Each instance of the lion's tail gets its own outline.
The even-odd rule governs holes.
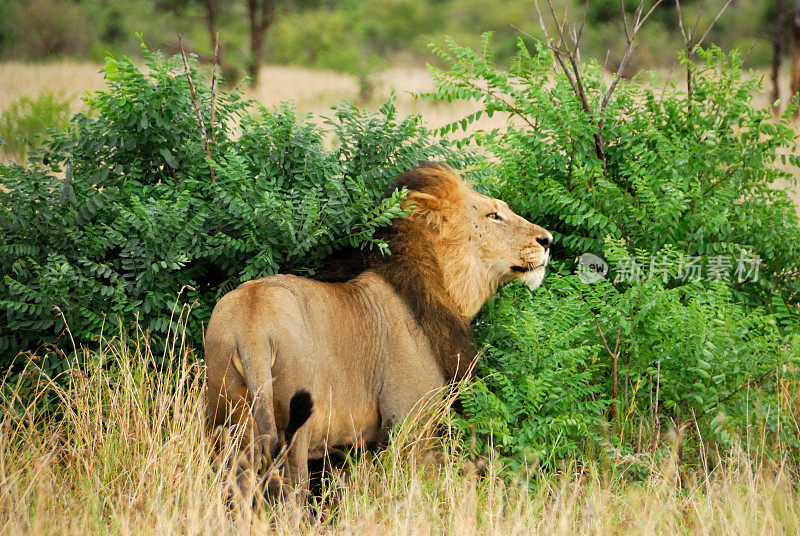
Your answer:
[[[289,418],[285,430],[285,440],[287,445],[290,445],[293,437],[297,430],[305,424],[312,414],[314,403],[310,393],[304,389],[300,389],[291,397],[289,408]]]

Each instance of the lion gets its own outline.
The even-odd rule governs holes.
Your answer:
[[[204,338],[207,373],[206,417],[209,428],[243,426],[245,438],[252,437],[259,456],[272,460],[284,446],[291,485],[302,488],[308,481],[308,461],[324,457],[328,448],[346,448],[356,443],[375,446],[387,437],[392,426],[403,421],[414,408],[447,385],[465,378],[475,354],[470,341],[471,322],[503,283],[517,278],[535,290],[543,281],[553,238],[550,232],[514,213],[505,202],[475,192],[452,167],[427,161],[395,178],[394,187],[408,189],[403,205],[412,211],[408,217],[396,218],[386,234],[391,255],[371,254],[362,272],[344,282],[327,282],[290,275],[277,275],[249,281],[222,297],[214,309]]]

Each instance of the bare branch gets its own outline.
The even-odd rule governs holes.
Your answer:
[[[580,98],[583,109],[589,114],[593,123],[594,117],[590,106],[580,77],[580,73],[574,56],[566,46],[564,51],[552,45],[548,39],[547,47],[554,52],[554,57],[562,69],[575,94]],[[538,7],[538,2],[535,3],[540,17],[540,24],[547,35],[544,22]],[[570,74],[570,70],[564,61],[565,56],[570,63],[574,77]],[[533,36],[523,30],[516,28],[521,32],[530,38],[538,40]],[[552,6],[551,0],[547,1]],[[557,18],[556,23],[558,24]]]
[[[571,51],[564,36],[563,30],[566,24],[566,17],[563,21],[558,20],[552,0],[547,0],[548,6],[559,33],[559,47],[550,46],[554,51],[555,58],[562,69],[574,92],[579,99],[582,107],[589,117],[590,124],[597,126],[594,113],[589,103],[583,82],[578,60],[575,52]],[[601,128],[598,128],[594,135],[595,147],[595,152],[601,163],[604,176],[607,172],[607,165]],[[545,23],[538,5],[538,0],[534,1],[541,27],[548,41],[546,27]],[[564,60],[564,56],[570,64],[572,75]],[[575,50],[580,50],[576,39]]]
[[[616,74],[604,97],[600,107],[601,113],[605,110],[612,95],[626,68],[634,47],[634,42],[636,34],[641,27],[643,23],[650,15],[656,7],[660,4],[661,0],[656,2],[644,18],[641,16],[643,9],[645,0],[641,0],[634,14],[634,19],[632,28],[629,33],[625,16],[624,18],[625,30],[626,36],[626,48],[623,57]],[[600,121],[600,126],[602,126],[602,117]],[[624,12],[624,3],[623,5],[623,14]]]
[[[178,35],[178,39],[182,55],[186,76],[188,81],[193,102],[197,118],[205,148],[206,153],[209,159],[211,159],[211,154],[204,124],[197,99],[194,85],[192,81],[191,74],[185,50],[183,46],[181,33],[179,31]],[[212,165],[209,164],[210,175],[212,182],[215,182],[215,174]]]
[[[626,37],[633,40],[638,28],[641,26],[642,14],[643,9],[645,0],[641,0],[634,13],[634,18],[630,33],[626,32]]]
[[[608,63],[610,56],[611,50],[607,49],[603,64],[603,71],[608,71]]]
[[[572,88],[576,95],[579,93],[578,89],[563,60],[562,56],[563,52],[557,47],[553,46],[548,34],[547,27],[538,4],[538,0],[535,0],[534,3],[542,30],[546,41],[544,44],[554,53],[554,57],[559,64]],[[540,41],[527,32],[515,26],[515,28],[530,38]]]
[[[563,29],[566,23],[566,19],[562,21],[558,20],[552,0],[547,0],[550,11],[559,30],[560,45],[564,47],[564,55],[568,60],[572,69],[574,80],[573,89],[577,88],[577,93],[584,109],[590,116],[594,122],[594,115],[587,98],[580,71],[575,55],[569,48],[563,33]],[[598,146],[598,157],[602,152],[602,147]],[[563,60],[559,60],[564,69]],[[601,160],[605,163],[604,157]]]
[[[555,12],[554,6],[551,0],[547,0],[550,11],[559,33],[560,44],[564,47],[566,53],[570,55],[570,51],[566,43],[566,40],[563,33],[564,24],[566,23],[566,19],[560,22]]]
[[[691,32],[687,34],[686,29],[683,22],[682,13],[679,0],[675,0],[679,26],[685,43],[687,60],[691,59],[696,47],[704,41],[721,16],[727,9],[733,0],[728,0],[714,18],[698,41],[694,40],[701,16],[706,4],[706,0],[704,0],[694,26]],[[692,75],[691,66],[687,65],[686,74],[686,84],[687,90],[688,110],[691,114],[692,108]]]
[[[690,33],[687,34],[682,17],[682,13],[680,5],[680,0],[675,0],[679,26],[683,38],[686,45],[687,53],[690,57],[696,46],[701,45],[720,18],[731,4],[734,0],[728,0],[716,15],[699,40],[694,40],[704,8],[706,4],[706,0],[704,0],[694,26]]]
[[[701,45],[707,36],[710,31],[715,25],[718,20],[727,9],[734,0],[727,0],[727,1],[721,10],[717,14],[706,30],[704,34],[696,44]]]
[[[687,36],[684,26],[680,4],[680,0],[675,0],[678,19],[679,24],[679,28],[685,43],[687,46],[690,41],[690,36]]]
[[[640,28],[644,23],[645,21],[649,19],[649,18],[657,7],[661,4],[662,0],[657,0],[647,13],[639,22],[637,26],[634,30],[634,33],[637,33]]]
[[[215,38],[215,49],[213,61],[212,79],[211,86],[211,127],[212,141],[216,143],[214,126],[215,118],[215,106],[216,88],[218,72],[219,54],[219,32],[217,32]]]
[[[691,32],[690,37],[692,40],[697,34],[697,30],[703,13],[708,0],[703,0],[699,11],[693,28]]]
[[[579,45],[585,24],[588,12],[589,4],[589,0],[586,0],[584,7],[581,23],[575,39],[576,52],[579,52]]]
[[[620,7],[623,20],[623,24],[626,36],[627,38],[629,35],[627,17],[624,0],[620,0]]]
[[[643,17],[645,0],[640,0],[633,17],[632,24],[629,25],[624,1],[620,0],[626,42],[625,51],[621,62],[615,76],[602,99],[599,111],[599,117],[595,117],[594,113],[587,97],[580,69],[580,38],[582,34],[588,10],[588,0],[584,7],[583,19],[578,30],[573,32],[574,49],[570,48],[564,33],[567,22],[566,4],[563,18],[559,20],[552,0],[546,0],[549,10],[558,31],[558,39],[557,44],[553,44],[548,34],[546,24],[537,0],[534,3],[547,46],[553,51],[555,59],[560,66],[573,90],[578,97],[584,110],[589,116],[589,120],[597,129],[594,136],[596,153],[601,162],[605,174],[606,162],[604,144],[602,133],[604,121],[603,114],[629,62],[634,46],[635,37],[645,21],[650,17],[662,0],[657,0]],[[685,32],[681,21],[681,32]]]
[[[534,0],[534,4],[538,17],[540,25],[544,34],[545,40],[549,42],[549,37],[545,23],[539,7],[538,0]],[[518,30],[523,31],[518,28]]]

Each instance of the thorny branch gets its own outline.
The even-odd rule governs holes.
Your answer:
[[[216,89],[218,74],[219,52],[219,32],[217,32],[215,38],[215,48],[213,60],[213,65],[211,87],[211,122],[210,126],[211,130],[212,140],[216,144],[214,125],[215,119],[215,111]]]
[[[693,27],[691,31],[687,31],[683,21],[680,0],[675,0],[679,28],[685,44],[687,59],[691,60],[693,54],[697,46],[701,45],[724,12],[734,0],[727,0],[723,6],[706,29],[700,39],[695,41],[697,31],[707,0],[702,3]],[[687,66],[687,75],[686,79],[688,107],[690,114],[692,109],[692,87],[691,66]]]
[[[490,88],[482,88],[475,83],[470,81],[466,81],[466,84],[471,88],[477,91],[486,92],[491,97],[498,100],[500,102],[514,115],[520,118],[524,121],[534,130],[538,130],[538,124],[532,123],[529,117],[529,114],[524,113],[521,109],[504,98],[503,98],[502,94],[495,94]]]
[[[619,345],[622,325],[618,323],[615,342],[613,352],[610,347],[596,315],[595,314],[594,319],[596,326],[601,338],[602,343],[612,360],[612,401],[609,410],[609,420],[614,418],[616,410],[616,401],[618,394],[618,380],[619,374],[618,370],[619,352]]]
[[[180,33],[178,33],[178,39],[182,55],[186,76],[188,81],[193,102],[206,153],[209,159],[212,159],[208,139],[199,106],[194,85],[192,80],[187,58],[182,41],[182,37]],[[209,165],[210,177],[212,182],[215,182],[215,175],[213,167],[210,163]]]
[[[580,40],[583,30],[588,8],[588,0],[585,6],[582,20],[577,30],[572,29],[572,39],[575,46],[570,47],[565,36],[567,17],[566,6],[563,16],[559,19],[552,0],[546,0],[549,11],[557,30],[557,38],[551,39],[538,0],[534,4],[544,39],[543,45],[552,51],[557,62],[587,115],[591,124],[597,128],[594,135],[596,153],[601,162],[604,174],[607,170],[603,132],[606,111],[612,96],[624,73],[634,49],[636,36],[646,20],[651,16],[662,0],[657,0],[645,14],[644,9],[645,0],[641,0],[634,12],[630,25],[623,0],[620,1],[626,43],[621,62],[611,83],[605,91],[596,114],[588,100],[580,68]],[[621,323],[618,327],[613,350],[602,329],[596,314],[594,320],[603,345],[612,361],[612,403],[609,409],[609,420],[615,416],[618,387]],[[728,0],[703,33],[699,40],[694,40],[705,5],[705,0],[692,30],[688,32],[683,22],[679,0],[675,0],[678,9],[679,27],[687,48],[687,56],[690,58],[696,47],[704,41],[710,31],[733,0]],[[689,102],[691,107],[691,71],[689,68],[687,81]],[[523,31],[526,36],[539,42],[543,41]]]
[[[604,115],[611,97],[619,82],[629,61],[633,49],[636,34],[662,0],[657,0],[646,14],[642,16],[645,0],[641,0],[635,12],[632,26],[629,28],[624,4],[621,0],[622,13],[626,39],[626,45],[623,57],[614,79],[606,91],[596,116],[589,102],[581,74],[580,63],[580,42],[588,9],[588,0],[584,9],[583,18],[577,31],[573,30],[573,39],[574,45],[571,49],[564,32],[567,21],[566,5],[561,21],[556,13],[552,0],[546,0],[549,10],[558,31],[558,42],[554,45],[554,40],[550,39],[545,21],[537,0],[534,3],[541,28],[544,34],[547,47],[554,52],[555,58],[565,75],[573,90],[580,100],[582,107],[587,114],[592,125],[597,128],[594,136],[596,156],[600,159],[604,175],[607,173],[607,162],[605,154],[605,142],[602,132],[604,121]]]

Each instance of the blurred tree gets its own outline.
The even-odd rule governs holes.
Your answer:
[[[277,11],[275,0],[246,0],[249,35],[249,55],[246,61],[248,73],[252,85],[257,85],[260,66],[263,61],[265,40],[269,29],[275,20]],[[191,6],[198,6],[202,8],[209,37],[209,41],[213,47],[217,38],[220,18],[226,10],[230,9],[237,3],[226,0],[155,0],[157,8],[173,11],[177,13],[182,13]],[[230,66],[223,62],[222,51],[218,60],[224,65],[223,70],[229,70]],[[309,3],[304,1],[303,5]]]
[[[67,0],[2,0],[0,10],[0,44],[13,59],[36,59],[51,56],[86,56],[89,52],[91,44],[97,36],[94,28],[86,16],[80,3]]]
[[[772,98],[772,104],[773,112],[777,113],[779,104],[780,94],[779,74],[782,61],[783,46],[786,35],[785,29],[787,14],[785,0],[776,0],[774,18],[775,23],[773,29],[773,57],[771,67],[771,75],[773,87]]]
[[[257,85],[260,66],[263,60],[264,44],[267,32],[275,19],[276,13],[276,5],[275,0],[247,0],[249,26],[250,30],[250,56],[248,62],[248,73],[250,77],[250,82],[253,86]]]
[[[209,42],[214,46],[218,32],[218,24],[221,13],[226,8],[229,3],[224,0],[156,0],[156,7],[163,10],[168,10],[178,14],[183,14],[190,5],[196,4],[202,7],[204,11],[204,16],[209,37]]]
[[[792,58],[791,81],[790,89],[793,96],[797,94],[800,89],[800,0],[794,0],[791,19],[792,39]]]

